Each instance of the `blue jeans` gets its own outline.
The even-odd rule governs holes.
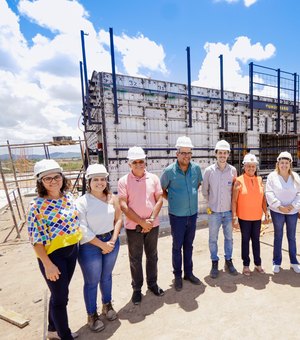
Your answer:
[[[157,283],[157,267],[158,257],[157,246],[159,230],[159,227],[154,227],[148,233],[144,233],[136,232],[136,230],[132,230],[126,229],[128,249],[129,255],[130,267],[132,282],[132,287],[134,291],[140,291],[143,284],[143,271],[142,264],[143,250],[145,250],[146,260],[146,279],[148,287],[154,287]]]
[[[230,260],[232,257],[233,246],[232,229],[232,214],[230,210],[226,212],[214,212],[208,216],[209,228],[209,247],[212,261],[219,261],[218,252],[218,238],[219,230],[222,224],[224,239],[224,256],[226,260]]]
[[[40,269],[50,290],[51,294],[49,302],[48,323],[48,331],[56,331],[62,340],[66,340],[73,339],[68,323],[67,307],[69,291],[69,285],[75,269],[78,251],[78,244],[69,246],[65,247],[56,250],[48,255],[50,259],[59,269],[61,273],[57,281],[51,281],[46,278],[44,266],[39,258],[38,261]]]
[[[261,224],[261,220],[257,220],[251,221],[239,219],[239,223],[242,237],[241,247],[241,251],[242,255],[243,265],[248,267],[250,265],[249,248],[250,239],[251,239],[253,256],[254,258],[254,264],[257,266],[261,266],[260,247],[260,236]]]
[[[117,257],[119,250],[119,238],[115,244],[113,251],[107,254],[102,254],[102,250],[98,247],[88,243],[80,245],[78,259],[83,275],[84,281],[84,297],[86,308],[88,314],[94,314],[97,310],[97,298],[98,284],[102,295],[102,303],[105,304],[112,301],[112,273]],[[97,236],[101,241],[106,242],[111,239],[111,235],[104,237]]]
[[[193,264],[192,259],[193,247],[193,243],[195,235],[196,227],[197,214],[190,216],[177,216],[170,214],[169,215],[171,227],[171,232],[173,241],[172,244],[172,256],[173,272],[175,277],[182,277],[182,249],[183,251],[183,263],[184,273],[186,277],[190,276],[193,272]]]
[[[282,249],[283,231],[284,223],[286,223],[286,230],[288,242],[290,262],[292,264],[299,264],[296,256],[297,252],[296,243],[296,230],[298,213],[290,215],[278,213],[271,210],[271,215],[274,227],[274,239],[273,262],[274,265],[281,265],[282,259]]]

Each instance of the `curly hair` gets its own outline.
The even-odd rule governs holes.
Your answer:
[[[45,187],[42,181],[42,179],[38,179],[36,184],[37,192],[39,197],[44,197],[48,195],[47,189]],[[62,178],[63,182],[62,186],[60,190],[61,193],[63,194],[71,189],[71,181],[68,179],[62,174]]]

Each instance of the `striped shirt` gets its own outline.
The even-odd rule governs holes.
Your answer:
[[[206,168],[204,172],[203,178],[202,189],[202,193],[204,197],[208,203],[208,207],[214,212],[224,212],[231,211],[232,188],[234,180],[237,176],[237,172],[235,168],[231,165],[227,164],[223,170],[220,169],[217,163],[215,163]]]

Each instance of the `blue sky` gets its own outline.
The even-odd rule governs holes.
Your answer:
[[[81,133],[79,129],[80,124],[81,100],[78,62],[81,58],[80,28],[89,34],[86,39],[88,70],[90,75],[93,70],[102,71],[110,71],[109,39],[108,30],[113,26],[117,69],[119,73],[176,82],[186,83],[186,47],[190,45],[191,51],[192,79],[194,85],[219,88],[219,55],[224,54],[224,75],[225,89],[243,92],[248,92],[248,64],[252,61],[258,64],[299,74],[299,24],[300,2],[292,0],[187,0],[126,1],[88,0],[73,1],[61,0],[0,0],[0,142],[8,140],[15,141],[50,140],[53,135],[71,135],[76,139]]]

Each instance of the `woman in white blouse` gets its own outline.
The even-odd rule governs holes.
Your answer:
[[[98,332],[104,329],[104,325],[97,312],[97,293],[99,285],[102,296],[102,313],[110,322],[118,317],[112,306],[112,273],[117,257],[119,250],[119,235],[122,224],[122,216],[117,197],[109,192],[107,180],[108,173],[103,164],[93,164],[88,167],[86,173],[86,177],[88,181],[89,192],[82,196],[76,201],[76,205],[79,212],[79,217],[80,227],[82,231],[83,237],[80,243],[78,259],[84,278],[84,297],[88,318],[88,326],[93,332]]]
[[[282,260],[282,249],[283,229],[285,223],[288,242],[290,262],[290,266],[296,273],[300,273],[300,266],[296,256],[297,252],[296,245],[296,230],[298,213],[300,209],[300,179],[298,174],[292,171],[292,155],[286,151],[280,153],[277,159],[276,169],[268,175],[266,187],[266,197],[269,205],[274,228],[274,239],[273,262],[273,273],[279,273]]]

